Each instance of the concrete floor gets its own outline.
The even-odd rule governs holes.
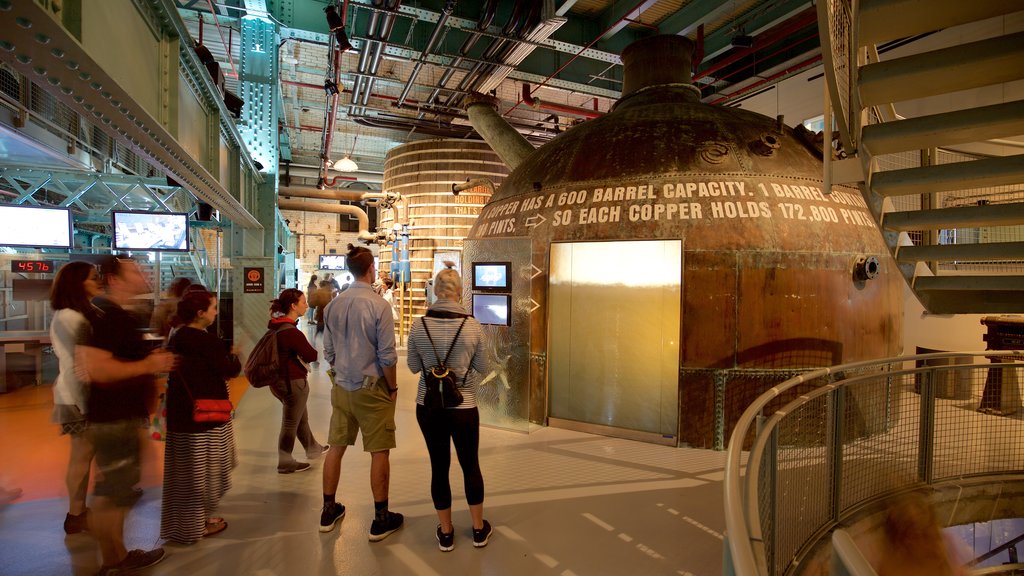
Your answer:
[[[405,527],[379,544],[366,540],[373,509],[368,479],[370,458],[358,447],[349,450],[343,463],[339,498],[348,508],[347,516],[332,533],[318,533],[321,492],[320,462],[307,472],[288,475],[276,474],[276,440],[280,419],[280,406],[267,390],[250,390],[239,403],[235,425],[240,459],[232,488],[217,511],[230,523],[227,531],[188,547],[168,545],[165,560],[145,573],[157,575],[436,575],[467,574],[508,575],[719,575],[722,568],[722,485],[724,452],[672,448],[549,428],[538,428],[529,434],[483,427],[480,454],[486,488],[485,514],[496,530],[487,548],[474,549],[459,469],[452,463],[456,547],[452,553],[439,552],[434,537],[436,518],[429,496],[429,463],[414,413],[415,378],[404,367],[404,350],[399,371],[398,448],[392,452],[391,509],[406,515]],[[0,511],[0,575],[92,575],[99,567],[98,546],[88,534],[65,536],[61,528],[67,502],[64,498],[17,501]],[[128,547],[150,548],[159,545],[160,488],[150,488],[128,517]],[[329,387],[322,363],[311,379],[310,416],[315,434],[324,442],[330,415]],[[62,481],[64,470],[52,470],[56,481]]]

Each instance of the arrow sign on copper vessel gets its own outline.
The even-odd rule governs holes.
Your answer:
[[[531,228],[541,224],[547,220],[541,214],[536,214],[536,215],[528,217],[525,225],[529,228]]]

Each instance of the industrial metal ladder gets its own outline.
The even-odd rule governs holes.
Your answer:
[[[998,0],[824,0],[817,3],[826,80],[843,152],[848,158],[826,163],[826,182],[858,184],[905,279],[930,313],[1024,313],[1024,143],[1002,140],[1024,134],[1024,99],[905,119],[895,113],[894,103],[943,95],[951,102],[970,100],[952,95],[958,91],[1024,80],[1024,30],[907,56],[879,59],[877,47],[899,39],[910,38],[1017,12],[1024,8],[1019,2]],[[975,148],[984,141],[1011,155],[949,154],[946,147]],[[893,157],[912,161],[893,167]],[[965,231],[973,232],[965,244]]]

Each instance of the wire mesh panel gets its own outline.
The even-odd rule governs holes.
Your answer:
[[[860,113],[852,109],[850,98],[851,77],[854,69],[853,64],[855,55],[852,39],[852,10],[850,0],[828,0],[818,5],[819,25],[823,54],[825,61],[833,106],[836,110],[836,121],[845,144],[849,145],[848,152],[853,152],[857,145],[856,120],[855,115]]]
[[[919,461],[918,443],[920,428],[920,395],[914,393],[913,378],[883,374],[861,380],[843,388],[845,397],[841,481],[840,510],[845,512],[863,502],[915,480]]]
[[[777,445],[775,491],[774,550],[775,574],[782,574],[793,561],[797,553],[816,532],[828,524],[831,518],[831,460],[825,432],[830,426],[829,404],[827,396],[820,396],[809,401],[787,415],[777,428]]]
[[[969,389],[971,395],[966,399],[935,399],[934,457],[932,469],[933,479],[938,480],[1024,469],[1024,416],[1020,408],[1020,390],[1024,372],[1024,363],[1008,363],[983,366],[934,368],[936,382],[951,381]]]

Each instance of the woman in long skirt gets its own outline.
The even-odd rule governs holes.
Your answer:
[[[207,331],[217,316],[217,300],[207,291],[193,291],[185,294],[178,305],[177,314],[183,325],[170,337],[168,348],[178,356],[177,368],[170,375],[167,390],[167,428],[161,520],[161,538],[180,544],[191,544],[206,536],[210,536],[226,529],[228,523],[222,518],[212,516],[221,498],[231,488],[231,473],[237,462],[232,422],[196,422],[193,418],[193,402],[197,399],[229,399],[226,379],[237,375],[242,370],[238,357],[222,340]]]

